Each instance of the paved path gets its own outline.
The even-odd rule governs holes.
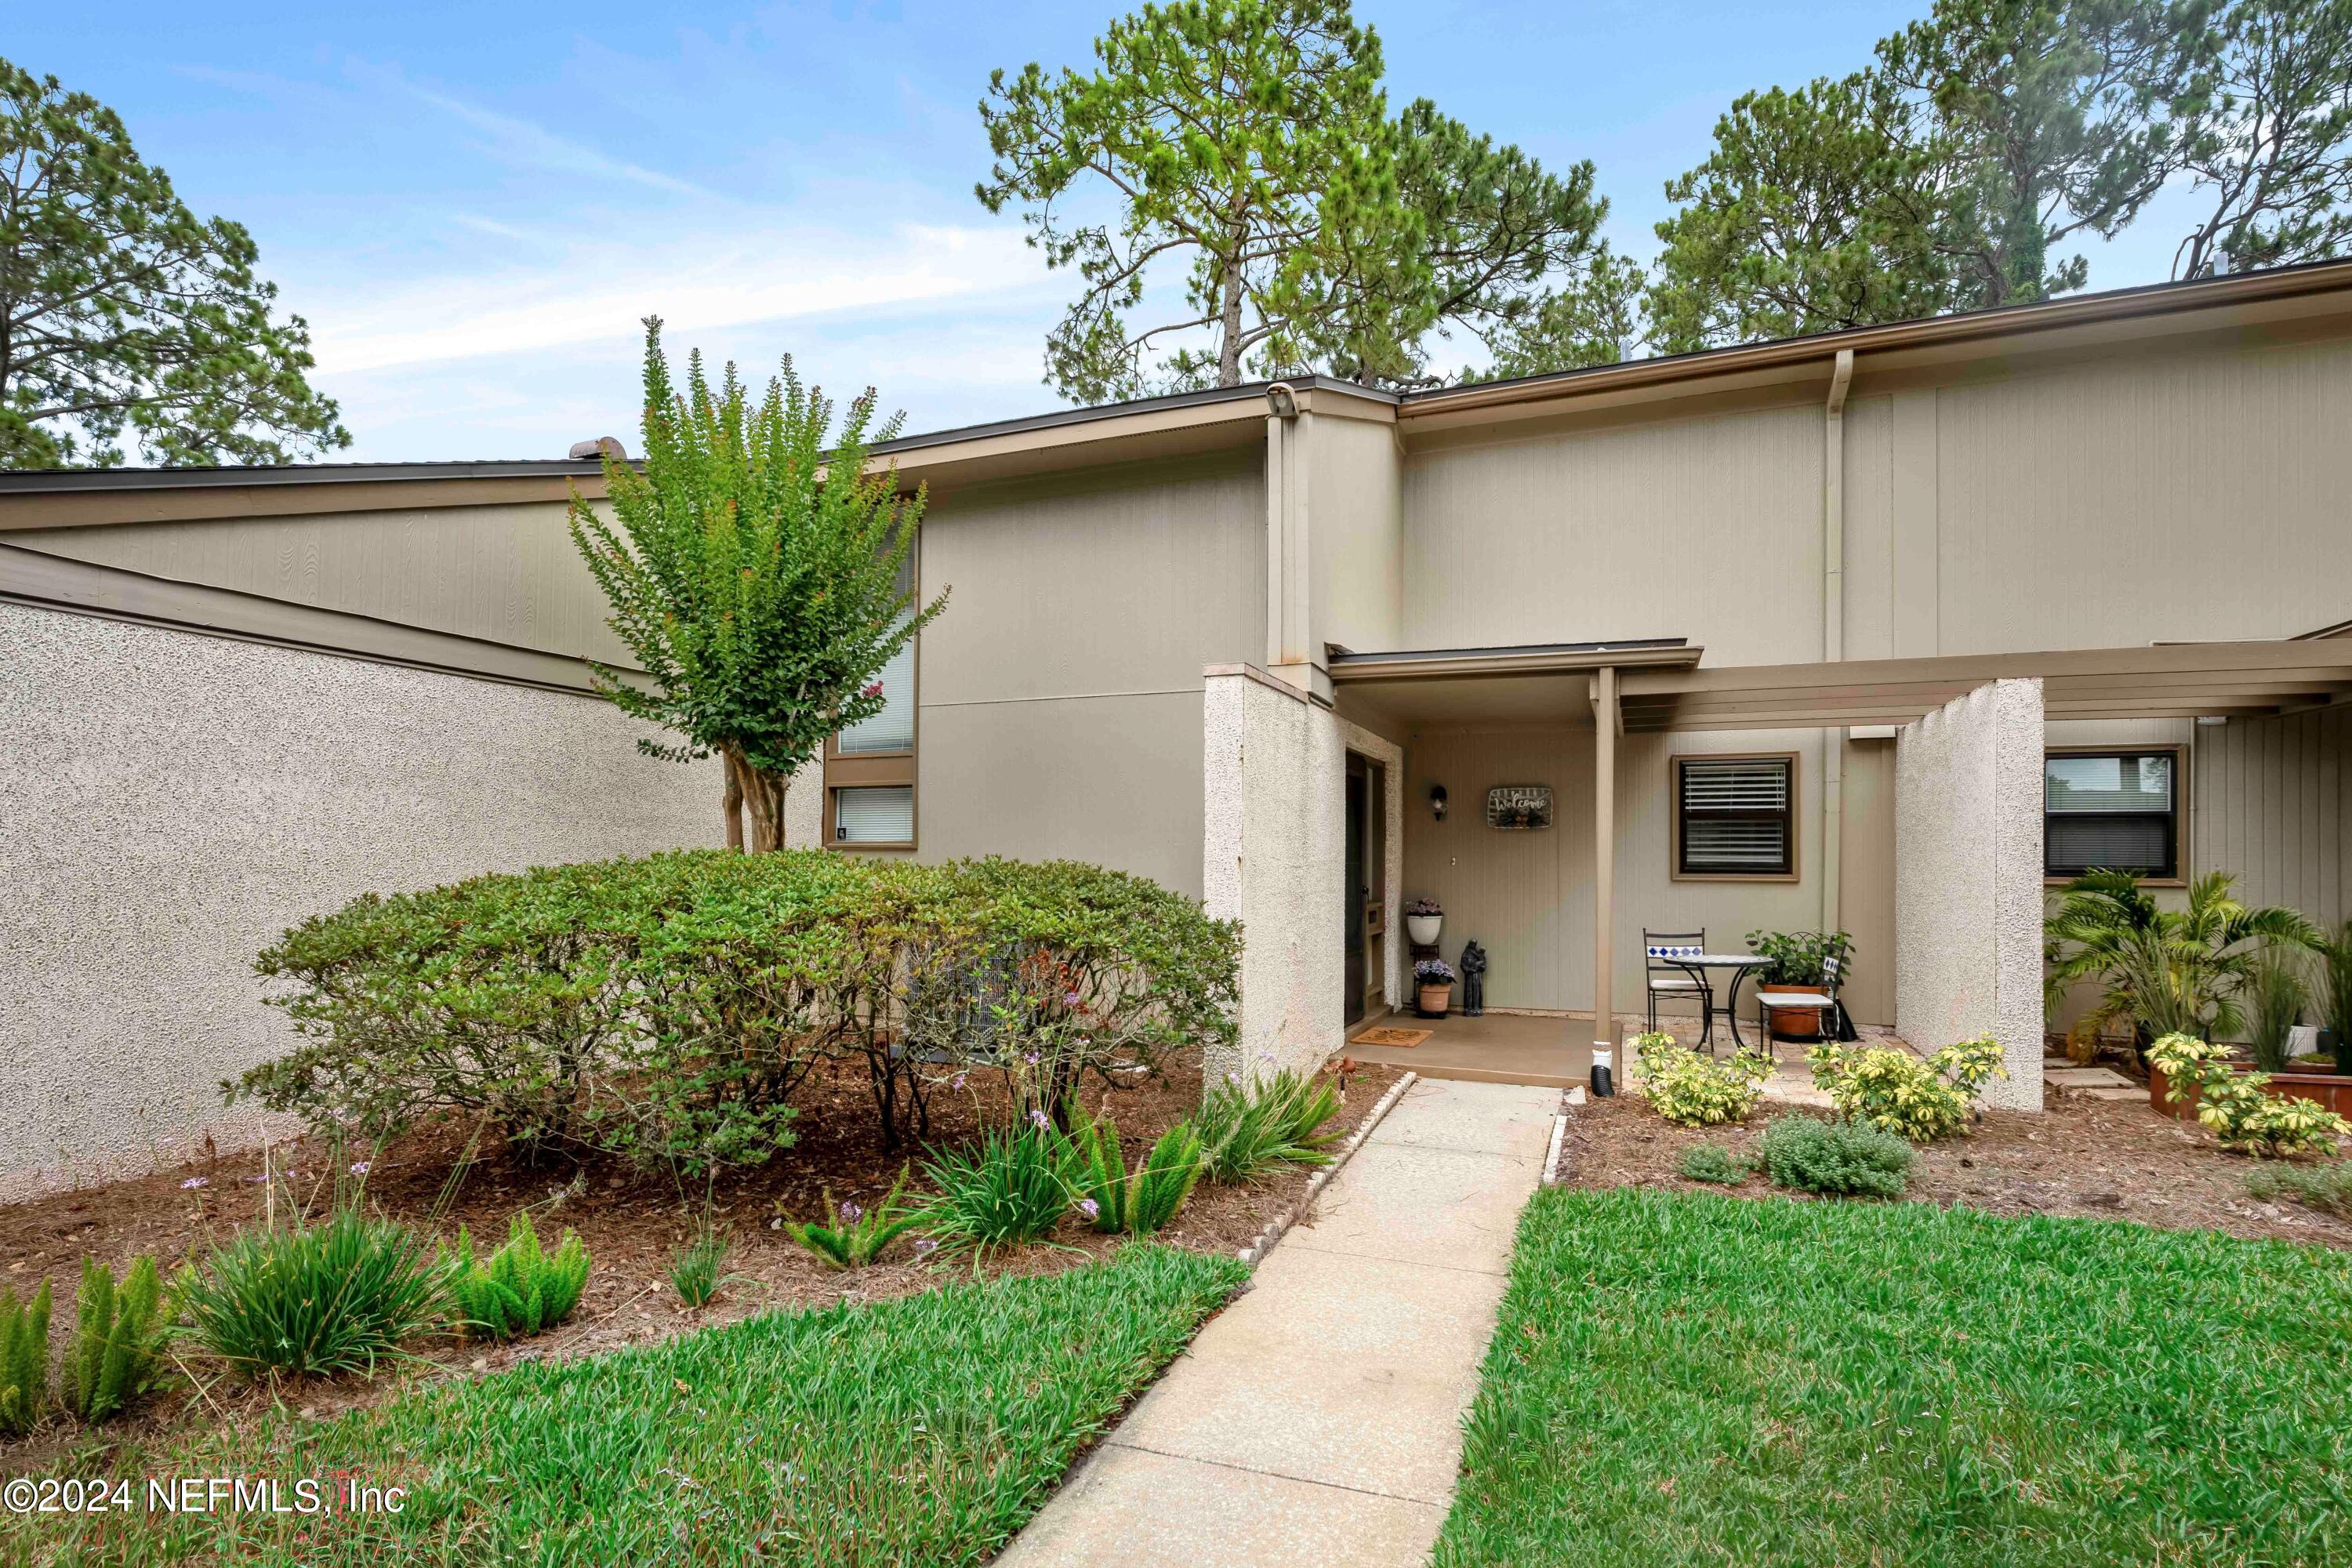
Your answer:
[[[1558,1089],[1425,1080],[1415,1084],[1327,1189],[1309,1222],[1291,1229],[1256,1272],[1252,1289],[1218,1317],[997,1561],[1008,1568],[1058,1564],[1182,1565],[1422,1563],[1444,1520],[1459,1460],[1459,1417],[1472,1396],[1500,1298],[1517,1214],[1539,1182]]]

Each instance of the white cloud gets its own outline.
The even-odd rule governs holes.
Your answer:
[[[633,352],[641,317],[656,313],[679,331],[823,314],[887,310],[979,294],[999,294],[1041,281],[1042,270],[1015,232],[901,225],[876,236],[822,232],[772,214],[753,226],[730,226],[635,244],[584,240],[569,243],[552,265],[417,278],[395,285],[318,283],[289,289],[314,324],[313,345],[322,374],[347,374],[396,365],[519,353],[604,341]]]

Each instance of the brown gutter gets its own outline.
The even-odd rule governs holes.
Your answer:
[[[2168,283],[2079,297],[1614,364],[1513,381],[1408,395],[1399,410],[1400,423],[1549,400],[1630,391],[1702,378],[1741,376],[1759,380],[1797,379],[1787,373],[1816,370],[1825,378],[1840,350],[1860,354],[1982,342],[2002,337],[2299,299],[2352,290],[2352,262],[2332,262],[2187,283]]]

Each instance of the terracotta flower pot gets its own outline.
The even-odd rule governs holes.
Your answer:
[[[1822,1010],[1818,1005],[1787,1006],[1778,1005],[1774,1000],[1776,993],[1769,988],[1759,991],[1759,997],[1767,1009],[1769,1027],[1774,1035],[1788,1037],[1809,1037],[1822,1034]]]
[[[1448,984],[1422,984],[1418,986],[1417,1011],[1421,1016],[1433,1018],[1444,1016],[1449,1009],[1452,985]]]

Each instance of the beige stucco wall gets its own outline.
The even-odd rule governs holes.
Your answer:
[[[922,531],[921,574],[925,595],[950,593],[948,610],[923,633],[919,652],[918,854],[931,860],[989,853],[1077,857],[1139,873],[1197,897],[1202,889],[1202,668],[1262,658],[1265,594],[1264,478],[1257,453],[1247,451],[961,489],[933,503]]]
[[[208,1134],[223,1148],[250,1142],[261,1128],[249,1108],[224,1111],[216,1085],[288,1046],[291,1030],[261,999],[251,958],[284,928],[368,890],[424,887],[482,872],[717,841],[716,769],[654,762],[634,749],[639,730],[605,703],[580,697],[3,604],[0,607],[0,1200],[52,1182],[134,1172],[187,1158]]]
[[[1989,1104],[2034,1110],[2042,1109],[2042,705],[2039,681],[2004,680],[1977,689],[1897,732],[1896,913],[1896,1030],[1921,1051],[1988,1034],[2000,1039],[2009,1077],[1988,1084],[1982,1094]]]
[[[576,657],[633,663],[605,624],[608,607],[569,539],[564,503],[543,501],[162,523],[127,523],[7,531],[6,543],[142,573]]]

